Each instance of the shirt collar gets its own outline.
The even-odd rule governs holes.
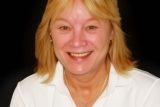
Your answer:
[[[51,82],[50,83],[51,86],[55,86],[56,88],[60,93],[69,94],[69,93],[66,86],[65,85],[63,75],[63,66],[59,63],[61,62],[57,62],[57,63],[54,76]]]
[[[111,65],[109,76],[108,88],[109,87],[119,87],[126,86],[129,82],[130,81],[128,77],[129,77],[127,74],[125,75],[118,74],[116,70],[112,64]],[[61,93],[65,93],[65,94],[67,93],[68,95],[68,91],[64,83],[63,72],[63,66],[59,63],[61,62],[57,62],[55,73],[53,79],[49,84],[56,87]]]
[[[116,87],[122,86],[126,86],[130,81],[129,77],[129,73],[127,74],[119,74],[116,70],[112,64],[111,65],[109,76],[109,85],[112,86],[116,86],[114,87],[118,86]]]

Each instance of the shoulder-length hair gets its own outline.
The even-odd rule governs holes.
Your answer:
[[[114,34],[113,37],[112,41],[109,48],[109,52],[107,56],[110,61],[113,65],[117,71],[118,73],[123,74],[134,67],[135,63],[132,59],[130,50],[127,47],[125,41],[124,33],[121,28],[121,19],[117,2],[117,0],[82,0],[83,3],[91,14],[96,17],[101,19],[108,20],[111,22]],[[73,6],[69,4],[71,4],[76,0],[48,0],[42,19],[39,25],[36,33],[35,44],[35,53],[37,61],[37,65],[36,70],[37,73],[43,76],[47,74],[48,76],[47,81],[51,80],[54,74],[55,70],[56,64],[58,60],[55,55],[54,51],[53,44],[51,41],[50,34],[50,22],[55,20],[62,11],[68,6]]]

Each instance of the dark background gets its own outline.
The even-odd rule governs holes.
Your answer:
[[[34,72],[33,69],[35,67],[34,46],[34,35],[37,27],[41,19],[42,14],[46,1],[47,0],[8,0],[0,3],[0,12],[1,10],[0,17],[0,47],[0,57],[1,65],[0,76],[1,80],[0,81],[1,85],[0,92],[0,107],[8,107],[14,89],[18,81],[31,74]],[[122,18],[122,25],[123,29],[126,33],[127,42],[132,52],[135,59],[139,61],[138,68],[146,70],[155,75],[160,77],[160,51],[159,53],[160,45],[159,35],[160,30],[159,23],[159,16],[160,14],[158,10],[160,10],[159,3],[153,2],[149,0],[139,0],[141,1],[133,0],[119,0],[120,11]]]

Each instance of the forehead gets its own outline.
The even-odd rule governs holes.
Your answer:
[[[52,19],[53,24],[54,23],[58,21],[59,23],[59,21],[63,21],[68,22],[72,24],[85,24],[85,23],[94,19],[95,20],[96,18],[91,15],[91,14],[85,5],[81,2],[74,2],[70,3],[60,12],[58,14],[55,18],[56,19]]]
[[[73,20],[73,19],[78,21],[81,20],[88,20],[92,19],[101,20],[107,20],[103,17],[101,17],[103,16],[94,10],[96,10],[96,6],[95,8],[96,5],[93,6],[91,10],[89,6],[91,6],[84,2],[86,0],[73,0],[67,1],[69,0],[63,0],[67,2],[63,3],[63,6],[62,3],[58,9],[57,7],[55,11],[55,8],[52,8],[54,11],[51,17],[51,23],[53,23],[59,19],[62,19]],[[94,13],[96,12],[96,14]]]
[[[92,16],[88,10],[85,6],[83,2],[80,0],[76,0],[73,2],[68,4],[68,6],[66,6],[64,10],[58,15],[58,17],[73,18],[79,18],[88,17],[92,17]]]

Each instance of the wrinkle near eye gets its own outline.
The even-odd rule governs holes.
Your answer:
[[[57,29],[64,30],[71,30],[71,28],[67,26],[61,26]]]
[[[99,27],[92,25],[91,25],[86,28],[89,30],[95,30]]]
[[[88,25],[87,27],[86,25],[85,31],[89,33],[95,33],[98,29],[99,27],[95,25]]]

